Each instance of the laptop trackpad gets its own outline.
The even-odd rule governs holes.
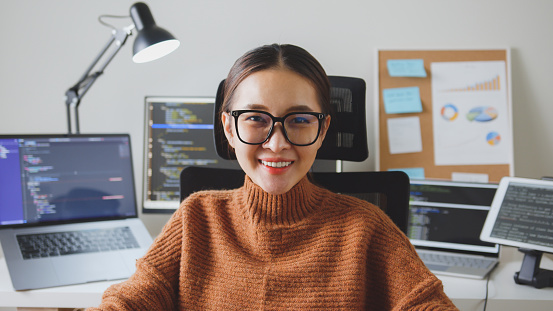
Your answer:
[[[79,255],[64,256],[53,258],[55,270],[59,278],[62,283],[87,282],[109,280],[127,278],[132,274],[124,262],[120,254],[107,252],[103,253]]]

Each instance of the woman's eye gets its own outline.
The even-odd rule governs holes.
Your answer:
[[[293,124],[300,125],[305,124],[309,124],[313,122],[312,118],[308,118],[303,116],[296,116],[292,118],[291,117],[290,123]]]
[[[263,118],[260,116],[250,116],[246,118],[247,121],[260,122],[265,122],[264,118]]]
[[[240,121],[241,122],[245,125],[259,127],[266,127],[270,125],[271,123],[271,119],[264,115],[260,114],[245,114],[241,116]]]
[[[310,122],[305,118],[297,117],[292,120],[295,123],[306,123]]]

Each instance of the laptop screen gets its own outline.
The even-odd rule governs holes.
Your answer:
[[[408,236],[414,246],[433,248],[445,250],[457,250],[462,251],[490,253],[494,254],[499,252],[499,246],[493,243],[483,242],[479,237],[492,202],[497,188],[497,184],[467,183],[444,181],[420,180],[411,180],[410,191],[410,202]]]
[[[98,135],[0,135],[0,221],[0,227],[34,225],[46,223],[59,223],[90,220],[128,218],[136,216],[136,202],[130,144],[130,137],[126,134],[104,134]]]

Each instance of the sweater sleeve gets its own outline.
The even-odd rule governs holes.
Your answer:
[[[369,276],[377,278],[376,283],[384,285],[374,291],[380,291],[380,297],[387,297],[384,302],[386,309],[397,310],[458,310],[444,292],[442,282],[432,273],[428,269],[420,259],[408,238],[393,223],[384,213],[377,212],[380,223],[375,229],[373,242],[368,254]]]
[[[135,273],[126,281],[110,286],[103,294],[101,304],[97,307],[87,309],[87,311],[114,310],[172,310],[176,309],[178,283],[180,264],[180,255],[182,236],[182,208],[175,212],[160,234],[154,241],[144,257],[137,261]]]

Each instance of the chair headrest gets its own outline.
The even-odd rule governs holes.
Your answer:
[[[331,106],[333,110],[331,114],[332,117],[330,126],[322,146],[318,151],[316,158],[327,160],[364,161],[368,156],[368,147],[366,129],[366,116],[365,105],[366,85],[364,80],[359,78],[336,76],[329,76],[331,87]],[[214,113],[214,133],[215,145],[218,155],[224,159],[231,160],[236,159],[234,152],[231,149],[220,125],[221,121],[219,112],[224,96],[224,79],[219,85],[217,92]]]

